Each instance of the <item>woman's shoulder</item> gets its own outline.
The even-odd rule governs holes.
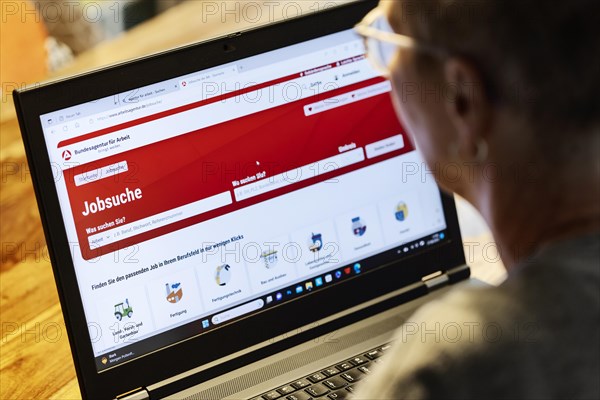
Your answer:
[[[557,337],[573,335],[581,331],[580,327],[591,324],[597,329],[600,312],[600,232],[560,241],[546,246],[509,273],[507,280],[497,287],[489,287],[466,284],[457,287],[441,299],[428,305],[415,315],[424,320],[439,319],[443,314],[448,322],[455,320],[475,322],[482,327],[479,339],[485,341],[486,325],[490,334],[496,328],[503,331],[502,342],[522,341],[524,335],[536,331],[539,337]]]
[[[569,393],[598,394],[599,388],[591,384],[588,378],[599,371],[598,351],[600,299],[599,235],[589,235],[546,247],[516,270],[504,283],[497,287],[466,284],[459,285],[442,297],[423,306],[398,330],[392,354],[377,372],[380,379],[373,380],[363,393],[376,393],[393,398],[412,397],[416,398],[502,396],[555,397]],[[385,391],[377,392],[376,385],[384,385]],[[566,374],[570,376],[569,380],[562,379]]]
[[[509,273],[507,280],[495,290],[498,294],[515,298],[526,313],[538,313],[541,317],[546,316],[552,319],[563,318],[567,316],[587,318],[592,310],[600,311],[600,231],[592,234],[584,235],[559,241],[545,245],[535,254]]]

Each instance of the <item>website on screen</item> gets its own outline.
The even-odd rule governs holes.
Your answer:
[[[390,98],[391,84],[376,74],[365,57],[363,43],[351,32],[344,32],[170,81],[68,110],[65,117],[58,113],[41,117],[57,178],[56,185],[99,370],[108,368],[170,343],[208,330],[365,272],[361,260],[408,243],[422,247],[443,239],[446,226],[439,191],[432,178],[405,172],[423,163],[395,114]],[[88,109],[110,102],[107,110]]]

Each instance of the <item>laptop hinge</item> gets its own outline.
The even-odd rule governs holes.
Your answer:
[[[461,279],[461,277],[469,277],[469,267],[466,265],[461,265],[463,266],[456,267],[445,272],[443,271],[438,271],[433,273],[426,276],[421,279],[423,283],[427,286],[428,290],[432,291],[436,289],[440,288],[448,284],[453,283]]]
[[[118,396],[117,396],[115,400],[149,400],[150,398],[149,393],[146,389],[142,388],[138,388],[131,391]]]
[[[440,271],[436,272],[428,275],[422,278],[423,283],[425,284],[430,291],[445,286],[449,282],[449,278],[447,274]]]

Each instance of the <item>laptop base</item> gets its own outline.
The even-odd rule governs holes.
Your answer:
[[[453,286],[449,285],[408,303],[398,306],[304,343],[211,380],[174,394],[166,399],[196,400],[221,398],[226,399],[252,399],[285,385],[323,370],[330,366],[342,363],[348,359],[388,343],[393,339],[394,333],[414,312],[420,306],[447,293]],[[468,284],[476,284],[479,282],[471,279]]]

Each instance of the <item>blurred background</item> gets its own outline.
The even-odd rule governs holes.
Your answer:
[[[11,89],[11,84],[28,84],[44,78],[69,65],[79,55],[104,42],[112,40],[144,22],[153,18],[184,0],[81,0],[77,1],[63,0],[14,1],[0,0],[1,10],[1,24],[0,49],[1,71],[4,93]]]
[[[46,66],[49,71],[55,70],[72,60],[73,56],[82,53],[103,41],[111,39],[170,8],[184,0],[102,0],[98,1],[86,0],[75,1],[63,0],[46,0],[13,2],[2,0],[3,50],[24,49],[13,45],[17,43],[28,45],[28,50],[36,50],[47,53]],[[8,54],[3,52],[4,57]]]

